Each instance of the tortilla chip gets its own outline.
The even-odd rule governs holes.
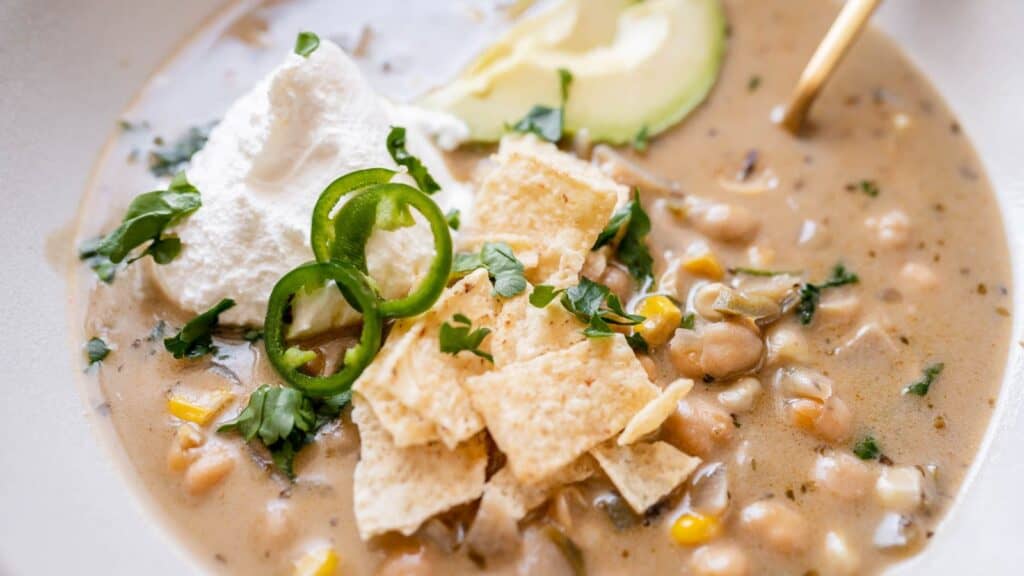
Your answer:
[[[474,329],[494,326],[496,305],[487,271],[481,269],[472,273],[447,290],[431,310],[421,316],[397,322],[373,363],[355,383],[354,389],[366,396],[376,411],[379,399],[389,395],[424,421],[433,424],[441,440],[451,449],[483,429],[483,421],[475,411],[462,384],[467,377],[481,373],[490,368],[489,362],[466,351],[454,356],[440,351],[439,327],[460,312],[472,320]],[[403,421],[396,418],[381,418],[383,425],[390,431],[399,446],[422,444],[434,439],[419,427],[419,420],[408,421],[408,415],[402,413]],[[408,433],[413,427],[420,435]],[[481,347],[486,349],[489,343],[486,339]]]
[[[509,364],[530,360],[548,352],[565,349],[585,339],[582,331],[586,327],[556,301],[543,308],[537,308],[529,304],[528,295],[534,288],[529,285],[524,294],[511,299],[505,300],[495,323],[495,331],[491,338],[492,351],[495,359],[495,366],[500,368]]]
[[[683,453],[666,442],[659,441],[651,444],[643,443],[626,446],[618,446],[613,442],[607,442],[590,451],[622,496],[637,513],[643,513],[682,483],[698,466],[701,460]]]
[[[518,546],[520,539],[518,523],[528,512],[544,503],[559,487],[581,481],[593,475],[596,469],[592,456],[585,455],[540,483],[526,485],[518,482],[507,466],[498,471],[486,484],[477,514],[465,540],[473,551],[487,557],[497,557],[508,554]]]
[[[572,463],[539,482],[532,484],[524,484],[519,482],[508,466],[501,469],[489,480],[484,490],[483,501],[494,499],[505,501],[507,508],[516,520],[523,518],[531,510],[544,503],[555,489],[568,484],[579,482],[593,475],[595,468],[593,460],[589,455],[583,455]]]
[[[527,277],[533,284],[551,284],[562,288],[574,283],[595,240],[612,215],[619,197],[628,195],[628,189],[616,183],[594,166],[559,150],[552,144],[530,137],[505,137],[494,159],[496,166],[485,178],[476,197],[473,220],[468,227],[468,237],[483,239],[508,235],[520,238],[520,250],[539,254],[537,267],[527,271]]]
[[[362,395],[354,394],[352,418],[360,430],[361,454],[354,475],[354,506],[358,531],[363,541],[393,530],[409,536],[426,520],[453,507],[477,499],[483,492],[488,453],[481,436],[474,437],[452,451],[439,443],[402,449],[395,445]]]
[[[474,406],[483,417],[494,441],[506,455],[512,472],[521,483],[534,483],[544,479],[570,463],[599,443],[621,431],[636,412],[658,395],[659,389],[650,382],[645,371],[621,334],[611,337],[580,342],[567,349],[551,352],[525,362],[516,363],[467,379],[466,383]]]
[[[353,386],[373,408],[375,414],[382,425],[390,434],[394,443],[400,447],[420,445],[440,440],[441,437],[435,424],[427,420],[398,401],[385,386],[378,384],[387,381],[397,361],[402,357],[401,351],[396,345],[387,357],[378,356],[364,371]]]
[[[659,396],[647,405],[632,418],[618,438],[618,445],[623,446],[634,443],[640,438],[656,430],[672,413],[676,408],[679,401],[692,389],[694,383],[691,379],[680,378],[665,388]]]

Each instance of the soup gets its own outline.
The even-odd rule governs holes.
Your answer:
[[[282,370],[267,353],[273,335],[238,293],[207,341],[178,331],[217,300],[204,284],[281,257],[296,265],[314,257],[308,250],[281,256],[259,243],[212,247],[209,268],[196,253],[192,218],[216,212],[221,201],[200,186],[203,207],[178,219],[183,249],[164,270],[155,251],[100,283],[86,266],[80,274],[85,339],[96,338],[93,373],[105,400],[96,412],[110,422],[137,477],[179,538],[214,572],[233,574],[580,574],[876,573],[925,547],[955,497],[980,443],[996,398],[1010,325],[1008,254],[995,198],[969,142],[939,96],[891,43],[874,30],[866,33],[816,105],[808,133],[796,140],[768,121],[772,108],[784,99],[837,8],[824,1],[726,1],[728,48],[718,81],[705,102],[675,127],[629,146],[594,145],[582,134],[562,139],[562,152],[534,136],[506,136],[499,147],[467,144],[426,161],[465,220],[455,236],[456,253],[476,257],[425,315],[385,324],[383,347],[356,382],[354,403],[331,411],[289,450],[238,423],[260,385],[282,385]],[[168,176],[206,142],[209,120],[226,117],[187,174],[210,183],[221,166],[212,152],[239,114],[224,110],[279,62],[293,40],[293,22],[316,25],[324,42],[306,57],[311,67],[343,56],[326,42],[344,22],[327,3],[276,3],[227,10],[198,34],[142,94],[104,155],[82,211],[82,239],[114,230],[134,194],[163,186],[149,171],[163,162]],[[409,394],[409,381],[443,389],[453,373],[472,400],[468,433],[434,421],[420,428],[386,411],[386,394]],[[358,323],[340,322],[290,337],[307,377],[332,373],[365,331]],[[308,173],[318,189],[354,167],[312,145],[301,163],[288,155],[300,133],[279,147],[259,183],[269,189]],[[589,390],[625,412],[578,409],[569,396],[553,409],[545,392],[585,372]],[[345,44],[352,60],[387,77],[412,75],[372,56],[388,33],[365,30]],[[389,477],[437,461],[447,489],[408,495]],[[418,351],[419,334],[439,330],[461,334],[453,352]],[[486,259],[501,241],[520,265],[496,270]],[[533,186],[566,193],[567,210],[529,191]],[[288,196],[279,209],[306,223],[313,205],[294,206]],[[573,242],[585,244],[586,259],[564,277]],[[534,222],[574,221],[524,241]],[[363,237],[371,276],[387,267]],[[418,271],[388,297],[397,299],[430,273]],[[286,252],[295,243],[274,231],[265,236]],[[302,316],[296,307],[284,317],[294,332]],[[562,422],[565,427],[548,431],[538,415]],[[383,138],[371,156],[387,159]],[[597,300],[583,298],[581,286],[598,291]],[[573,115],[571,87],[563,111]],[[168,138],[199,125],[179,142]],[[309,71],[296,59],[288,71]],[[400,260],[408,244],[386,258]]]

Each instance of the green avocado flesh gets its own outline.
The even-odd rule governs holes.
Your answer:
[[[704,100],[717,78],[725,47],[725,15],[719,0],[562,0],[547,11],[519,23],[477,58],[454,82],[428,95],[422,104],[454,114],[468,124],[473,141],[496,141],[535,105],[560,106],[559,68],[570,70],[573,80],[565,112],[565,131],[571,134],[585,128],[593,140],[622,144],[629,142],[645,127],[648,135],[654,135],[676,124]]]

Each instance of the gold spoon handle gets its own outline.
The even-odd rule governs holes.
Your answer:
[[[786,130],[795,135],[798,133],[811,106],[823,86],[856,39],[870,17],[882,0],[847,0],[839,14],[804,70],[779,122]]]

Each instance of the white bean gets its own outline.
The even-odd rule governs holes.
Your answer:
[[[789,505],[776,500],[762,500],[746,506],[741,513],[740,522],[742,527],[749,532],[780,552],[788,553],[799,552],[806,548],[809,535],[809,531],[803,516]]]
[[[698,379],[704,376],[700,361],[702,348],[702,338],[693,330],[679,328],[669,343],[669,357],[673,365],[680,375],[689,378]]]
[[[755,368],[761,359],[764,347],[761,338],[753,329],[735,322],[721,322],[705,326],[702,337],[701,365],[705,373],[717,378],[722,378]]]
[[[233,470],[235,463],[235,458],[232,450],[223,445],[218,444],[207,446],[199,457],[188,467],[184,477],[184,486],[190,494],[197,495],[207,491],[219,483]]]
[[[883,469],[876,482],[875,487],[876,495],[883,506],[887,509],[899,512],[909,513],[920,507],[924,501],[924,475],[918,468],[911,466],[900,466],[898,467],[887,467]]]
[[[700,399],[688,398],[679,402],[677,409],[663,424],[662,429],[667,441],[689,454],[705,457],[711,453],[718,447],[731,441],[735,434],[735,426],[729,414],[720,408]]]
[[[826,534],[824,544],[824,555],[825,573],[840,576],[849,576],[857,573],[860,564],[858,555],[838,532],[831,531]]]
[[[718,401],[726,409],[733,413],[743,413],[748,412],[753,409],[754,404],[761,393],[762,387],[759,380],[753,377],[745,377],[738,380],[726,389],[719,393],[717,397]]]
[[[689,567],[694,576],[745,576],[750,573],[750,563],[746,555],[741,548],[733,544],[725,543],[717,543],[703,546],[697,549],[690,558]]]
[[[844,499],[851,500],[859,498],[866,494],[869,489],[874,478],[874,474],[868,464],[851,454],[844,452],[822,454],[817,458],[811,473],[812,478],[818,486]]]

